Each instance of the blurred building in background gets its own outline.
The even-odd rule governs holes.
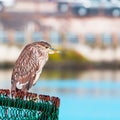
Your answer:
[[[120,0],[4,0],[0,0],[0,45],[2,45],[1,50],[5,54],[3,45],[12,45],[23,46],[27,43],[34,41],[45,40],[49,42],[56,47],[63,48],[72,49],[82,54],[89,59],[96,62],[105,61],[109,62],[116,61],[120,62],[119,52],[120,54],[120,29],[119,31],[120,25]],[[5,55],[0,55],[1,57]],[[6,60],[9,57],[7,56]],[[2,61],[5,59],[1,60]]]

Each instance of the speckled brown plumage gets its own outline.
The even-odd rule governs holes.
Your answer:
[[[27,91],[31,88],[33,84],[35,84],[39,76],[42,71],[42,69],[47,61],[48,59],[48,48],[51,48],[50,44],[46,43],[48,42],[40,41],[42,42],[34,42],[25,46],[17,60],[13,69],[11,81],[11,91],[17,91],[15,90],[19,89],[23,91]]]

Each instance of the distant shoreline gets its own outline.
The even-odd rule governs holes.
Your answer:
[[[61,63],[57,62],[59,63],[55,62],[56,63],[52,62],[47,62],[47,63],[44,68],[45,69],[49,69],[47,70],[55,69],[53,70],[58,69],[63,70],[61,69],[68,70],[80,70],[95,69],[120,69],[120,63],[115,62],[111,62],[107,63],[109,62],[105,63],[107,62],[95,63],[82,63],[72,62],[74,63],[69,62],[65,63],[67,62],[63,63]],[[9,69],[14,67],[14,63],[10,63],[6,62],[7,63],[0,63],[0,69]]]

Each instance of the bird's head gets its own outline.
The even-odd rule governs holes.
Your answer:
[[[59,53],[59,51],[53,48],[52,47],[50,44],[45,41],[40,41],[40,45],[44,47],[48,52],[50,54]]]

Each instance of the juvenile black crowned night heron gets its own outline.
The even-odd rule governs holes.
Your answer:
[[[53,51],[54,51],[50,44],[48,44],[48,43],[44,41],[39,41],[41,42],[34,42],[25,46],[25,47],[18,58],[13,69],[11,81],[11,91],[18,91],[19,89],[25,92],[26,92],[35,84],[39,77],[41,72],[42,72],[42,68],[43,68],[48,59],[48,55],[50,51],[50,49]],[[53,53],[55,52],[51,52]]]

